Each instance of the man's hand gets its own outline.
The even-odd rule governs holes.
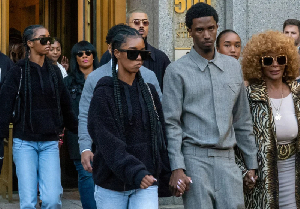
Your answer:
[[[94,154],[89,150],[87,150],[81,153],[81,162],[83,166],[84,169],[89,172],[92,173],[92,167],[90,162],[94,162],[93,161]]]
[[[172,193],[174,195],[177,197],[182,196],[182,195],[184,192],[189,190],[189,184],[192,182],[190,177],[186,176],[183,170],[184,169],[178,169],[173,171],[170,179],[169,186]]]
[[[150,186],[152,186],[155,181],[158,181],[151,175],[146,175],[142,180],[140,186],[141,189],[145,189],[149,187]]]
[[[244,187],[246,190],[250,190],[253,189],[256,183],[256,181],[258,178],[259,177],[255,175],[255,170],[249,170],[247,174],[245,176],[243,180],[244,186]]]

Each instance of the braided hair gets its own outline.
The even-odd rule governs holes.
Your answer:
[[[114,98],[116,106],[117,114],[115,117],[120,128],[122,133],[124,133],[124,116],[122,108],[121,98],[120,87],[116,70],[116,65],[118,61],[114,54],[114,49],[120,49],[121,45],[127,41],[127,38],[142,38],[138,31],[132,28],[127,28],[123,27],[125,28],[119,30],[115,37],[113,39],[111,44],[112,46],[112,74],[114,86]],[[149,115],[150,120],[151,132],[152,154],[154,167],[158,166],[158,151],[157,128],[157,124],[158,126],[157,117],[154,108],[153,102],[147,86],[144,81],[139,70],[138,70],[137,75],[138,84],[141,90],[142,95],[145,101]]]
[[[32,97],[31,80],[30,67],[29,58],[30,52],[30,48],[27,44],[27,41],[32,40],[37,30],[45,28],[44,26],[40,25],[31,25],[26,28],[25,28],[22,39],[25,49],[26,54],[25,55],[25,74],[24,99],[24,103],[23,124],[23,130],[24,132],[25,124],[25,118],[28,100],[29,100],[29,119],[32,133],[33,132],[34,132],[31,119],[32,105]],[[54,85],[54,91],[55,91],[53,96],[56,98],[57,104],[58,114],[59,126],[62,125],[61,107],[60,104],[60,97],[58,89],[58,78],[56,74],[55,70],[50,59],[45,56],[45,60],[47,68],[49,72],[50,80],[53,81]]]

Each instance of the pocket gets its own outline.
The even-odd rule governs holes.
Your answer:
[[[240,90],[241,86],[241,84],[239,83],[229,83],[227,84],[234,94],[238,94]]]
[[[23,142],[24,141],[18,138],[13,138],[13,149],[20,149],[22,146]]]

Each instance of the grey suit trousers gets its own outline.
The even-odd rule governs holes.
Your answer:
[[[187,209],[241,209],[245,208],[244,203],[243,190],[242,173],[235,162],[235,155],[233,149],[227,150],[222,150],[206,148],[203,148],[193,145],[183,146],[183,152],[186,168],[186,175],[192,178],[193,183],[190,186],[190,190],[183,194],[184,208]]]

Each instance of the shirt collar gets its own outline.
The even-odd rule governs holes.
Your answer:
[[[154,62],[155,60],[155,52],[154,47],[152,47],[145,39],[145,43],[146,49],[147,50],[151,51],[151,57]]]
[[[218,50],[214,49],[215,50],[215,54],[213,59],[209,61],[201,56],[202,55],[198,54],[194,48],[193,46],[192,48],[189,54],[190,54],[191,59],[193,60],[195,64],[199,67],[201,71],[204,71],[208,64],[208,63],[212,63],[221,70],[224,71],[223,62],[220,56],[222,56],[216,51]]]

